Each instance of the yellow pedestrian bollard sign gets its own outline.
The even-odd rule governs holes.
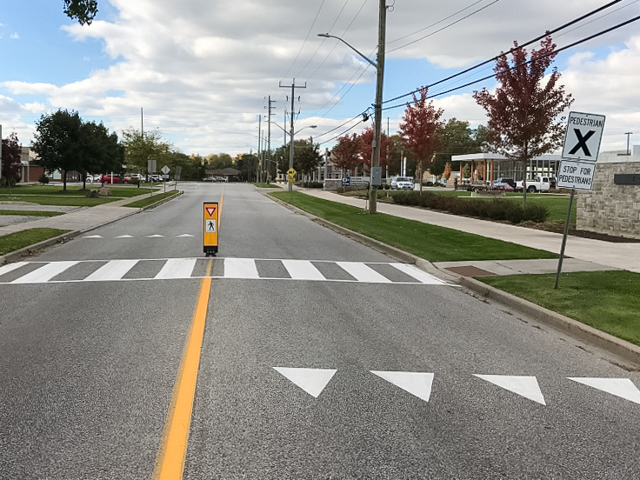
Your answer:
[[[219,227],[218,217],[219,213],[218,202],[205,202],[203,205],[203,245],[205,256],[214,256],[218,251],[218,225]]]

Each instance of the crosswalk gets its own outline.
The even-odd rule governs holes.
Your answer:
[[[30,284],[151,280],[168,280],[198,278],[205,278],[209,261],[213,262],[208,277],[226,279],[284,280],[378,284],[447,285],[447,283],[409,264],[376,262],[356,262],[313,260],[282,259],[222,258],[207,259],[208,258],[195,258],[133,259],[101,260],[57,261],[52,262],[30,261],[17,262],[0,267],[0,284]]]

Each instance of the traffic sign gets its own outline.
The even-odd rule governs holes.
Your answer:
[[[162,167],[161,172],[166,175],[170,172],[170,168],[166,165]]]
[[[206,256],[214,256],[218,251],[218,238],[219,224],[218,220],[219,214],[218,202],[205,202],[203,205],[203,249]]]
[[[295,180],[296,170],[292,168],[291,168],[287,170],[288,180],[289,181],[294,182]]]
[[[350,186],[350,178],[348,175],[347,177],[343,177],[341,182],[342,184],[342,186]]]
[[[560,165],[557,180],[557,187],[562,188],[584,190],[591,190],[596,165],[592,162],[582,162],[563,160]]]
[[[596,162],[599,150],[605,122],[605,116],[601,115],[577,112],[570,112],[568,118],[564,144],[562,154],[563,158],[586,161]]]

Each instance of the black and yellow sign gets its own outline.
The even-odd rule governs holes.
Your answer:
[[[288,180],[288,181],[293,182],[295,182],[295,177],[296,173],[297,173],[295,169],[291,168],[287,170]]]
[[[203,238],[204,252],[207,256],[214,255],[218,252],[218,229],[219,225],[218,218],[219,213],[218,202],[205,202],[203,205]]]

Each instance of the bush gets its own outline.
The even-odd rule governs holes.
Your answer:
[[[303,185],[303,187],[308,188],[323,188],[323,183],[321,182],[304,182]]]
[[[46,175],[42,175],[39,179],[39,183],[44,184],[42,185],[47,184],[49,183],[49,179]]]
[[[549,213],[547,207],[542,205],[527,205],[525,209],[519,202],[502,199],[493,199],[489,200],[471,199],[440,195],[429,192],[405,192],[395,192],[390,195],[395,203],[401,205],[416,206],[436,210],[445,211],[457,215],[462,215],[489,219],[497,221],[506,221],[516,224],[526,221],[541,223],[545,221]]]

